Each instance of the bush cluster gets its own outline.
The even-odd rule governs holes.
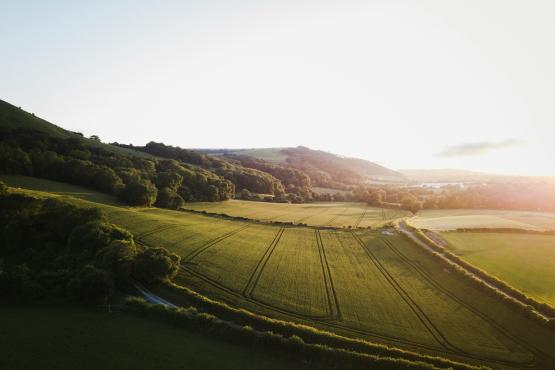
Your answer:
[[[23,300],[31,300],[43,298],[68,297],[91,303],[104,303],[114,292],[116,288],[126,288],[132,278],[149,283],[163,281],[174,276],[180,263],[179,257],[161,248],[151,249],[138,248],[129,232],[107,221],[99,209],[78,207],[55,198],[42,198],[30,196],[20,192],[12,192],[0,182],[0,290],[3,296]]]
[[[180,163],[174,160],[147,159],[123,154],[99,145],[93,145],[84,138],[78,137],[58,138],[39,131],[21,128],[15,129],[0,128],[0,173],[30,175],[89,187],[107,193],[114,194],[128,204],[136,206],[151,206],[155,204],[160,207],[178,209],[186,201],[218,201],[232,198],[235,190],[233,183],[210,171],[197,166]]]

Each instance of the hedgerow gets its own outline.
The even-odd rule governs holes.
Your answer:
[[[386,357],[402,358],[412,361],[421,361],[430,363],[440,368],[465,369],[476,369],[476,367],[436,356],[431,356],[354,338],[347,337],[306,325],[272,318],[254,313],[244,309],[232,307],[225,303],[211,299],[188,288],[172,283],[167,283],[157,288],[158,292],[176,304],[183,306],[192,306],[203,312],[210,313],[222,319],[250,326],[263,331],[274,331],[286,336],[300,336],[308,343],[325,345],[337,348]]]
[[[252,348],[270,351],[284,357],[310,363],[320,368],[339,369],[367,369],[371,368],[384,369],[442,369],[451,368],[447,366],[437,367],[430,363],[363,353],[341,348],[336,348],[322,344],[313,344],[305,342],[301,336],[279,334],[272,331],[263,331],[254,329],[247,325],[239,325],[219,318],[211,314],[199,312],[196,308],[183,308],[171,309],[163,305],[155,305],[148,303],[141,299],[132,298],[127,300],[125,307],[126,311],[145,317],[159,319],[188,330],[226,340],[247,345]]]
[[[425,234],[422,230],[411,228],[419,240],[427,245],[431,249],[424,249],[441,262],[455,272],[464,277],[489,295],[507,304],[521,313],[550,329],[554,330],[555,312],[555,308],[543,303],[538,302],[501,280],[493,276],[460,258],[445,248],[439,245]],[[410,240],[410,238],[406,233],[402,234]]]

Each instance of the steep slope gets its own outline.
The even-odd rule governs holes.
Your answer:
[[[104,149],[114,153],[144,158],[155,158],[151,154],[145,153],[115,146],[103,143],[83,137],[80,133],[70,131],[62,128],[41,118],[35,116],[35,115],[0,99],[0,129],[24,129],[35,130],[57,139],[76,139],[82,142],[84,145]]]

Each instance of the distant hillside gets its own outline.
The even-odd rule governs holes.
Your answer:
[[[371,180],[403,181],[406,177],[398,172],[363,159],[344,157],[320,150],[313,150],[306,147],[300,146],[295,148],[272,148],[250,149],[199,149],[204,153],[223,157],[247,156],[278,164],[285,165],[298,169],[309,175],[312,181],[312,185],[340,189],[346,186],[359,184]]]

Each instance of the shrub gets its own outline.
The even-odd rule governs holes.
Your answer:
[[[151,283],[164,281],[175,276],[179,268],[180,262],[180,257],[177,255],[169,252],[163,248],[148,248],[137,256],[134,262],[133,269],[133,276],[139,280],[146,283]]]
[[[78,276],[70,280],[67,287],[70,295],[83,301],[91,303],[105,303],[114,292],[115,286],[112,278],[108,271],[96,268],[92,265],[86,265],[80,272]]]
[[[128,183],[125,187],[121,192],[120,195],[128,204],[136,206],[144,206],[148,207],[153,205],[156,199],[158,192],[156,187],[149,180],[135,179]]]

